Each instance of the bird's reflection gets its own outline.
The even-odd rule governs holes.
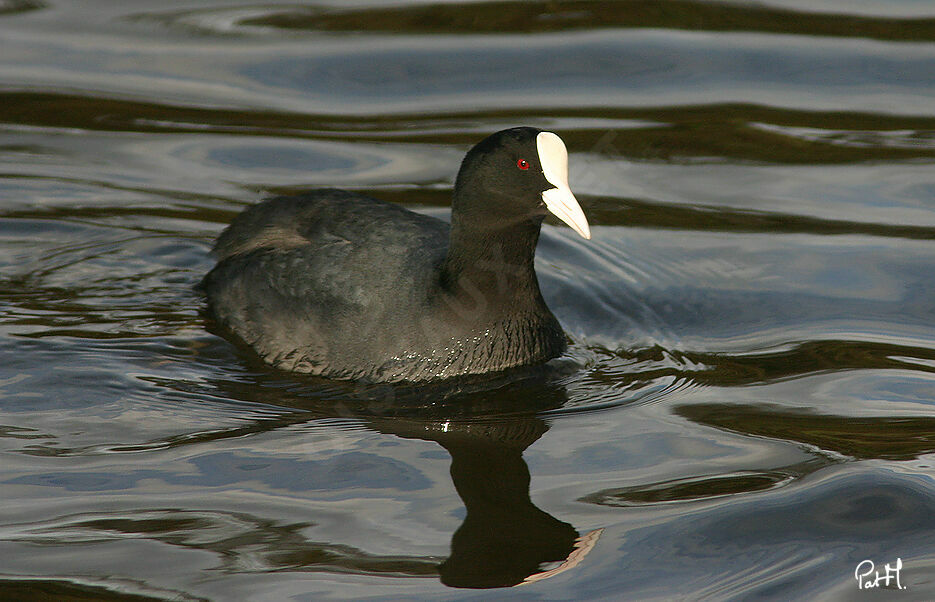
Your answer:
[[[452,538],[450,556],[438,566],[442,582],[453,587],[482,588],[509,586],[522,583],[531,576],[542,573],[545,565],[565,562],[576,548],[578,534],[573,526],[552,516],[535,506],[530,499],[530,473],[522,454],[526,448],[539,438],[548,428],[544,421],[536,417],[522,417],[487,422],[446,420],[441,422],[401,420],[386,420],[373,424],[377,430],[402,436],[435,441],[451,454],[451,474],[454,485],[467,510],[465,519]]]
[[[518,585],[533,579],[546,577],[567,566],[570,558],[578,558],[592,546],[591,539],[579,542],[579,534],[572,525],[556,518],[537,507],[530,498],[530,472],[522,453],[548,430],[548,424],[536,413],[561,406],[567,399],[564,388],[552,384],[540,374],[524,380],[522,384],[511,384],[495,390],[462,390],[455,398],[407,417],[368,417],[368,425],[381,433],[436,442],[448,451],[451,457],[450,473],[456,490],[467,510],[464,521],[452,536],[451,553],[438,567],[441,582],[452,587],[488,588]],[[406,391],[393,390],[393,407],[405,406]]]
[[[450,453],[452,481],[467,511],[463,522],[453,535],[449,557],[374,554],[345,544],[308,539],[308,521],[286,524],[254,513],[206,508],[160,507],[53,517],[37,523],[21,525],[18,532],[8,534],[10,539],[37,543],[66,540],[74,544],[101,544],[112,539],[143,538],[174,546],[213,552],[221,564],[215,569],[228,573],[273,572],[324,572],[419,578],[438,578],[449,587],[486,588],[513,586],[544,579],[577,565],[595,544],[600,531],[580,537],[573,526],[537,508],[530,499],[530,473],[522,452],[548,430],[546,422],[534,415],[485,418],[468,417],[461,406],[457,418],[371,417],[365,420],[373,430],[396,436],[436,442]],[[305,423],[309,415],[297,412],[291,419],[265,420],[227,432],[236,438]],[[173,446],[193,444],[189,440],[168,443]],[[216,441],[222,436],[214,431],[209,441]]]
[[[573,526],[539,509],[530,499],[530,472],[522,453],[548,431],[548,425],[540,416],[543,411],[561,407],[568,401],[558,373],[511,375],[498,383],[458,383],[456,389],[349,385],[313,379],[294,379],[268,371],[251,374],[250,378],[219,380],[204,384],[233,402],[248,402],[255,410],[241,415],[241,423],[230,428],[205,430],[127,446],[111,446],[108,453],[137,453],[148,450],[198,446],[209,450],[225,440],[242,440],[282,429],[321,428],[342,417],[386,435],[435,442],[450,453],[452,482],[465,507],[467,515],[452,536],[449,557],[397,554],[385,556],[338,542],[309,539],[309,517],[291,524],[256,513],[209,507],[153,507],[53,517],[23,526],[9,538],[38,543],[67,540],[75,544],[99,544],[113,539],[140,538],[211,553],[219,560],[216,569],[229,573],[274,572],[322,572],[418,578],[439,578],[447,586],[469,588],[507,587],[541,580],[576,566],[594,546],[600,531],[580,536]],[[220,445],[222,451],[193,454],[193,466],[211,471],[215,482],[236,482],[243,477],[243,457],[252,457],[249,449],[234,453]],[[290,484],[302,481],[302,470],[315,471],[315,462],[287,460]],[[191,477],[167,472],[160,476],[167,482],[188,483]],[[63,455],[89,453],[85,448],[57,451]]]
[[[450,556],[436,566],[442,582],[452,587],[485,588],[512,586],[547,577],[572,567],[592,548],[598,533],[581,538],[573,526],[539,509],[530,499],[530,473],[522,453],[548,430],[548,425],[537,413],[562,406],[567,400],[564,388],[550,381],[548,374],[532,373],[521,379],[508,380],[495,390],[461,382],[456,393],[446,390],[411,390],[399,387],[355,385],[353,390],[330,390],[327,403],[320,397],[313,403],[293,389],[290,395],[273,400],[279,405],[298,406],[322,416],[362,419],[370,428],[389,435],[436,442],[450,453],[452,482],[467,511],[465,519],[453,535]],[[424,575],[424,562],[410,559],[421,567],[417,571]]]

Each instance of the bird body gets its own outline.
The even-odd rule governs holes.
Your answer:
[[[564,333],[541,296],[532,260],[545,210],[543,191],[555,189],[545,177],[534,142],[540,131],[521,127],[494,135],[471,149],[456,182],[451,224],[355,193],[329,189],[267,200],[244,210],[220,236],[213,251],[219,262],[202,282],[212,314],[223,330],[247,344],[266,362],[281,369],[335,378],[379,382],[426,382],[457,376],[482,374],[544,362],[561,354],[567,345]],[[521,161],[537,164],[526,188],[513,185],[510,179],[527,175]],[[585,219],[575,201],[577,226]]]

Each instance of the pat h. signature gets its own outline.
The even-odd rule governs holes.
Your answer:
[[[897,558],[894,564],[886,563],[883,569],[877,570],[873,561],[869,560],[864,560],[858,564],[855,570],[855,578],[858,583],[858,589],[862,590],[883,587],[895,586],[896,589],[902,590],[907,588],[901,584],[900,575],[903,565],[901,558]]]

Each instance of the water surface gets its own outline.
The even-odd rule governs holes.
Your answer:
[[[323,2],[314,5],[129,1],[119,3],[6,0],[0,12],[0,598],[280,600],[512,597],[538,599],[855,599],[859,562],[902,563],[899,591],[864,592],[880,599],[919,600],[935,598],[935,12],[927,1],[739,2]],[[467,148],[490,132],[528,124],[557,132],[570,147],[570,181],[593,225],[591,242],[553,221],[544,228],[536,262],[544,295],[573,342],[567,354],[547,367],[482,389],[411,388],[331,382],[273,371],[208,330],[195,284],[211,266],[211,241],[239,210],[265,196],[319,186],[346,187],[445,218],[457,165]]]

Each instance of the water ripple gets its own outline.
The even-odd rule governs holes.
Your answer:
[[[628,0],[612,3],[582,0],[534,0],[525,2],[505,1],[462,3],[413,4],[385,7],[316,7],[271,6],[260,8],[216,9],[142,14],[133,18],[221,34],[236,32],[271,35],[277,31],[384,33],[464,35],[483,33],[539,33],[611,28],[643,28],[721,32],[742,31],[828,37],[858,37],[888,40],[935,41],[935,18],[890,17],[793,10],[771,6],[700,2],[691,0],[673,0],[663,3],[646,0]]]

